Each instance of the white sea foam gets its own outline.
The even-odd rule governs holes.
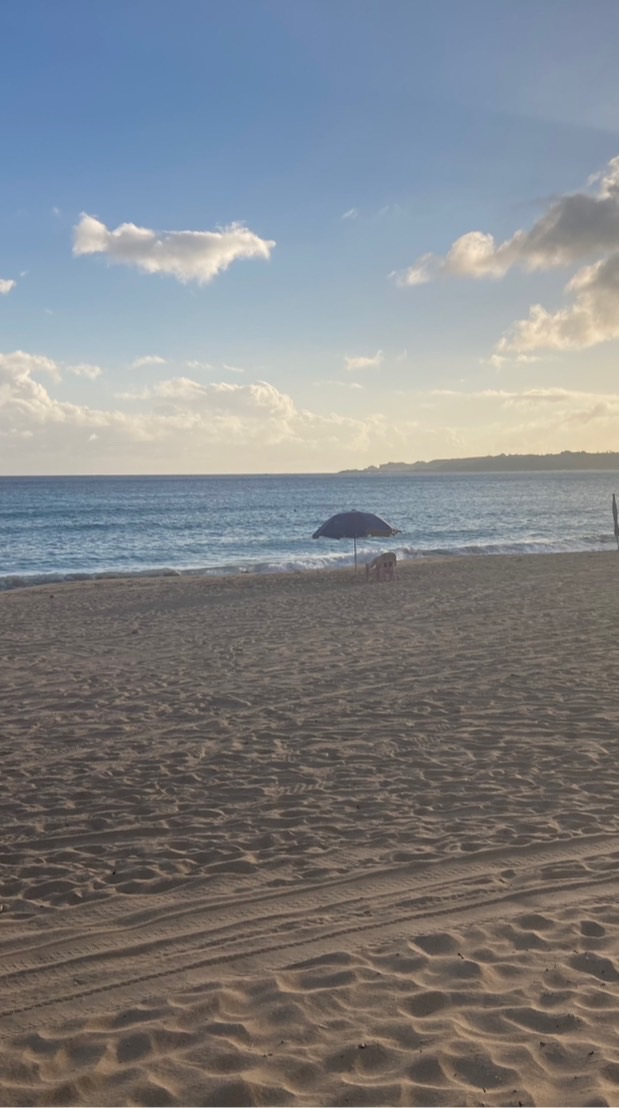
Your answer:
[[[102,580],[196,576],[225,576],[247,574],[284,574],[350,568],[355,564],[352,551],[342,552],[320,552],[314,556],[306,554],[290,555],[277,559],[223,563],[219,565],[182,567],[149,567],[132,570],[104,570],[93,572],[46,573],[0,576],[0,591],[37,586],[61,585],[70,583]],[[614,537],[601,534],[560,540],[523,540],[519,542],[433,546],[425,548],[405,545],[389,545],[389,549],[395,552],[400,561],[409,561],[440,557],[466,557],[536,555],[616,550]],[[376,555],[382,547],[377,546],[370,549],[359,549],[358,564],[362,566]]]

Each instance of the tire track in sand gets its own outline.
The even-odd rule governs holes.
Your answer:
[[[547,844],[489,850],[472,857],[444,860],[424,865],[410,863],[387,869],[376,868],[305,885],[222,897],[210,897],[198,888],[191,903],[171,895],[140,897],[140,904],[120,898],[71,910],[71,925],[8,938],[0,944],[0,990],[4,1001],[0,1017],[0,1036],[39,1026],[43,1008],[47,1024],[64,1020],[77,999],[82,1010],[96,1014],[129,1002],[211,980],[219,966],[228,973],[272,970],[333,950],[342,950],[402,935],[411,938],[421,930],[508,917],[522,912],[525,906],[564,905],[601,895],[617,896],[619,885],[613,854],[619,851],[619,835],[597,835]],[[506,869],[516,879],[501,877]]]

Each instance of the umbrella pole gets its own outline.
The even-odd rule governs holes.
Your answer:
[[[353,539],[354,545],[354,562],[355,572],[357,569],[357,544],[356,535]],[[619,548],[619,542],[618,544],[618,550]]]

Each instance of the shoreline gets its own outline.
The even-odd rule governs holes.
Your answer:
[[[105,582],[122,582],[164,580],[226,580],[232,578],[276,578],[299,577],[307,575],[354,572],[354,566],[347,564],[340,565],[301,566],[297,568],[242,568],[208,567],[175,569],[171,567],[157,567],[142,570],[126,571],[105,570],[89,572],[76,571],[63,574],[51,571],[47,574],[10,574],[0,575],[0,595],[32,589]],[[398,570],[404,570],[411,565],[440,560],[451,560],[456,561],[504,558],[571,557],[601,555],[616,552],[615,541],[611,536],[603,548],[571,550],[506,551],[466,552],[461,553],[434,551],[398,558]],[[377,548],[376,551],[360,551],[359,556],[359,575],[363,570],[365,563],[362,559],[366,554],[368,561],[382,551]],[[348,556],[343,553],[342,560]]]

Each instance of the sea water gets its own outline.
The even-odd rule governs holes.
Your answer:
[[[0,478],[0,588],[111,575],[267,572],[287,572],[352,565],[352,541],[312,540],[312,532],[333,513],[354,508],[377,513],[401,530],[392,540],[361,540],[358,547],[361,561],[388,547],[404,560],[440,554],[485,556],[502,553],[543,553],[615,549],[611,508],[611,494],[619,484],[619,473],[599,472],[384,476],[254,476],[82,477]]]

